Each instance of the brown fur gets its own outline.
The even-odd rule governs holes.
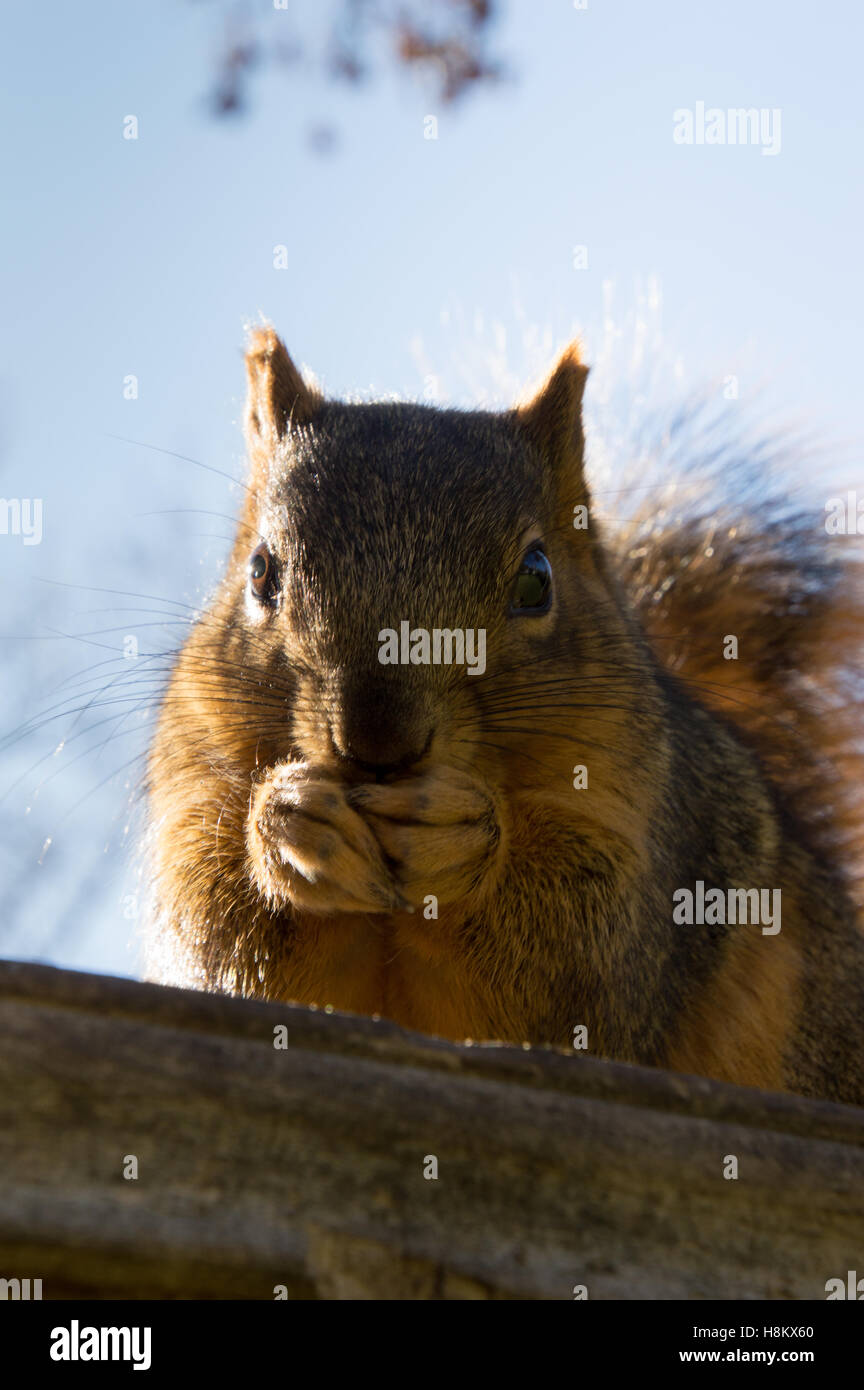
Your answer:
[[[837,643],[859,643],[863,610],[818,553],[826,538],[794,527],[785,541],[712,514],[660,527],[658,508],[615,533],[600,529],[584,476],[581,404],[587,371],[570,348],[534,401],[501,416],[398,405],[340,406],[309,390],[272,330],[257,330],[250,344],[247,432],[252,467],[246,505],[223,584],[181,651],[165,696],[150,761],[152,920],[149,930],[151,974],[208,988],[376,1014],[440,1035],[566,1044],[583,1024],[592,1053],[864,1103],[864,950],[845,869],[857,842],[855,800],[831,773],[831,760],[849,747],[851,697]],[[673,924],[672,893],[700,879],[709,887],[781,889],[783,930]],[[380,665],[377,634],[405,619],[414,627],[485,629],[487,671],[474,677],[459,665]],[[553,599],[549,613],[512,613],[509,604],[521,557],[540,538],[552,567]],[[270,579],[257,597],[248,580],[249,554],[266,542]],[[723,660],[725,635],[738,635],[740,660]],[[588,530],[573,526],[576,505],[589,506]],[[588,788],[574,789],[574,767],[588,767]]]

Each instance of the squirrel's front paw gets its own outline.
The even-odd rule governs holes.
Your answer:
[[[325,915],[349,912],[377,913],[411,909],[385,865],[380,847],[369,827],[347,801],[345,788],[306,764],[288,764],[274,770],[269,777],[254,788],[247,825],[247,843],[251,877],[261,895],[273,906],[292,905],[296,910]]]
[[[359,810],[371,829],[392,867],[400,889],[413,905],[420,906],[427,895],[434,895],[441,904],[460,900],[477,888],[495,864],[500,844],[500,826],[493,798],[487,788],[476,779],[451,767],[440,767],[424,775],[386,784],[364,784],[347,791],[347,801]]]

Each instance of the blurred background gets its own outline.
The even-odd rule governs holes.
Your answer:
[[[4,313],[0,392],[0,490],[5,501],[42,501],[41,538],[0,533],[0,954],[119,974],[136,974],[137,856],[143,750],[168,657],[218,576],[240,495],[244,325],[265,315],[329,393],[500,406],[525,390],[575,332],[594,366],[587,399],[592,459],[613,472],[649,413],[698,389],[730,413],[778,419],[825,442],[831,485],[864,488],[860,467],[862,190],[860,84],[862,12],[849,1],[731,0],[719,7],[678,0],[403,1],[142,0],[7,6],[2,102],[7,194],[1,270]],[[674,112],[699,104],[780,111],[778,153],[753,145],[675,143]],[[798,478],[823,498],[828,476]]]

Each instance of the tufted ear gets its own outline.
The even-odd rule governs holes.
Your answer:
[[[582,421],[582,400],[589,369],[581,362],[578,344],[572,343],[562,354],[546,383],[528,403],[516,408],[515,417],[545,460],[557,471],[575,465],[581,467],[584,444]]]
[[[268,326],[254,328],[250,333],[246,353],[248,388],[245,425],[247,443],[252,461],[263,455],[268,455],[293,426],[308,424],[313,418],[321,402],[321,396],[306,384],[274,329]]]

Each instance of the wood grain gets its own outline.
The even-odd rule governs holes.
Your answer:
[[[825,1299],[825,1281],[859,1267],[864,1257],[864,1111],[540,1049],[455,1045],[407,1032],[382,1021],[203,994],[25,964],[0,962],[0,1278],[42,1278],[44,1297],[270,1299],[280,1284],[296,1299],[572,1299],[574,1285],[586,1285],[590,1299]],[[123,1179],[125,1156],[138,1157],[138,1180]],[[722,1177],[727,1154],[738,1157],[738,1180]],[[425,1156],[438,1157],[438,1179],[423,1178]],[[273,1048],[276,1026],[287,1027],[288,1048]]]

